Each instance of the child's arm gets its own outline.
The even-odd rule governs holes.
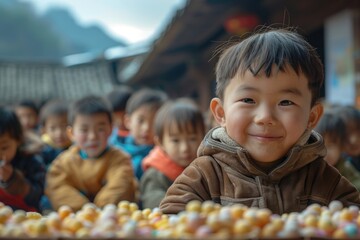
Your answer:
[[[52,164],[48,170],[46,177],[46,181],[45,192],[51,202],[52,206],[55,210],[64,205],[70,206],[75,212],[80,209],[84,204],[89,202],[88,198],[77,189],[74,185],[74,178],[76,178],[78,174],[73,170],[77,170],[76,166],[72,165],[72,158],[66,159],[70,157],[64,153],[58,157]]]
[[[165,197],[160,204],[160,208],[163,213],[170,214],[176,214],[181,211],[185,210],[186,204],[190,201],[194,200],[198,200],[202,202],[208,200],[214,200],[213,198],[219,197],[220,194],[218,185],[222,183],[217,179],[218,177],[214,167],[218,164],[211,160],[213,158],[201,157],[196,159],[179,175],[175,181],[170,187],[167,192]],[[202,171],[206,168],[206,172]]]
[[[149,169],[145,171],[140,181],[140,189],[142,204],[143,208],[151,208],[159,207],[161,201],[164,197],[168,188],[172,185],[172,181],[168,179],[165,175],[158,171],[154,168],[149,168]]]
[[[105,184],[97,194],[94,199],[94,203],[98,206],[102,207],[109,203],[116,204],[122,200],[135,201],[135,180],[131,163],[130,157],[117,149],[111,148],[107,156],[106,155],[107,160],[103,159],[108,163],[107,171],[105,177]]]

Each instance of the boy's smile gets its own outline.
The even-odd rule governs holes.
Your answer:
[[[225,127],[229,136],[248,151],[253,159],[260,163],[271,163],[281,158],[286,155],[291,147],[293,147],[307,128],[312,128],[317,121],[322,112],[322,107],[318,112],[319,104],[311,108],[311,92],[308,87],[308,80],[301,72],[298,76],[294,70],[288,67],[283,71],[278,70],[273,66],[272,75],[268,78],[262,72],[255,77],[248,69],[243,76],[237,75],[231,80],[224,93],[224,100],[216,99],[212,100],[216,102],[211,104],[214,113],[218,112],[221,126]]]

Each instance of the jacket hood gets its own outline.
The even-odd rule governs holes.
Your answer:
[[[260,168],[252,158],[246,149],[245,149],[230,138],[223,127],[218,127],[212,129],[207,133],[198,149],[198,157],[203,156],[210,155],[219,162],[219,164],[226,168],[229,168],[229,171],[238,172],[245,175],[252,176],[261,176],[267,178],[272,181],[278,181],[285,176],[301,168],[307,164],[319,158],[323,158],[326,154],[326,150],[321,135],[313,130],[306,130],[295,145],[290,149],[282,161],[269,172],[267,172]]]

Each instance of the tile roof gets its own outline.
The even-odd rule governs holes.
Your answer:
[[[32,99],[40,102],[48,99],[55,98],[70,100],[77,99],[85,95],[90,94],[102,95],[110,91],[115,84],[114,75],[111,69],[110,63],[105,61],[100,61],[69,67],[65,67],[59,64],[39,63],[0,62],[0,104],[11,104],[23,99]]]

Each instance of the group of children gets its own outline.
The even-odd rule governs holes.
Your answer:
[[[135,91],[127,87],[121,87],[104,96],[87,96],[69,104],[59,101],[49,101],[39,110],[25,111],[17,106],[12,109],[0,106],[0,201],[16,209],[44,211],[58,208],[64,204],[77,211],[86,203],[92,202],[101,207],[124,200],[136,202],[143,208],[159,207],[165,213],[173,214],[184,210],[190,200],[211,201],[225,205],[240,203],[253,207],[268,208],[275,213],[301,211],[314,202],[325,206],[333,200],[340,200],[345,206],[354,205],[360,206],[360,197],[357,184],[360,166],[359,113],[355,108],[335,107],[323,112],[323,105],[320,101],[320,89],[323,82],[323,66],[314,49],[298,34],[290,30],[276,29],[255,34],[224,50],[218,61],[216,69],[216,96],[210,101],[210,110],[217,125],[208,131],[203,114],[195,102],[188,98],[170,99],[163,91],[145,88]],[[38,146],[39,141],[27,136],[28,132],[41,134],[41,148],[27,148],[28,144]]]
[[[122,200],[136,202],[146,207],[157,207],[165,194],[166,190],[187,165],[196,157],[196,151],[205,133],[204,117],[197,104],[188,98],[172,100],[162,91],[146,88],[135,91],[125,86],[114,90],[106,96],[86,96],[70,104],[59,100],[48,101],[39,111],[33,105],[20,103],[12,108],[1,107],[0,117],[4,122],[0,122],[0,152],[5,164],[0,170],[0,176],[4,194],[0,196],[1,201],[16,209],[21,209],[46,212],[55,210],[64,205],[70,206],[74,211],[79,210],[85,203],[92,202],[101,207],[110,204],[115,204]],[[16,197],[26,202],[20,205],[10,197],[12,188],[22,193]],[[28,184],[12,181],[16,169],[23,173],[23,180]],[[33,151],[24,151],[26,145],[33,145],[41,142],[41,147]],[[32,167],[20,168],[14,164],[23,162]],[[32,134],[31,139],[23,137],[24,133]],[[25,118],[33,118],[32,124],[21,124],[31,122]],[[24,157],[16,157],[18,153],[23,153]],[[160,161],[152,161],[157,157]],[[17,114],[24,111],[27,114]],[[32,164],[36,159],[38,164]],[[6,118],[7,114],[13,118]],[[12,154],[8,153],[11,148]]]

